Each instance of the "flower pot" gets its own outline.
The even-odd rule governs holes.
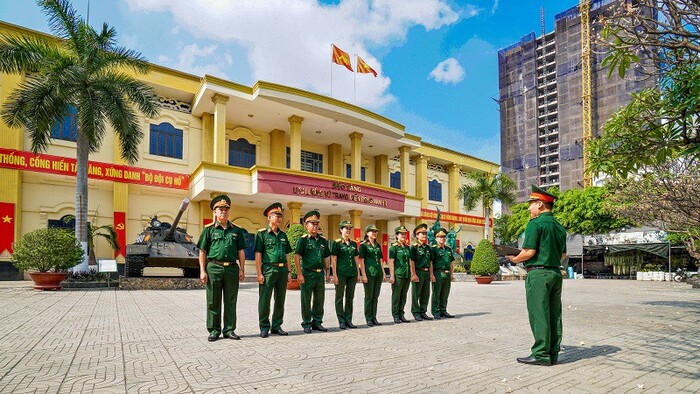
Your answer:
[[[491,283],[493,279],[492,276],[488,276],[484,275],[485,276],[476,276],[475,279],[478,284],[489,284]]]
[[[65,272],[33,272],[29,274],[34,282],[33,288],[36,290],[61,290],[61,283],[65,278],[68,274]]]
[[[299,279],[293,278],[287,283],[287,289],[290,290],[299,290],[300,288],[300,284],[298,280]]]

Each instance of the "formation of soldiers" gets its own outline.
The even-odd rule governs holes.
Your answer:
[[[430,246],[427,241],[428,224],[420,224],[412,231],[416,241],[409,246],[406,227],[400,226],[395,229],[397,241],[391,244],[388,255],[389,271],[388,280],[381,264],[385,257],[377,239],[378,229],[373,225],[366,226],[364,239],[359,245],[351,239],[352,223],[342,220],[338,229],[340,237],[330,242],[318,233],[321,214],[317,211],[310,211],[302,218],[307,232],[298,241],[294,250],[281,226],[283,222],[282,203],[276,202],[263,211],[269,225],[256,233],[254,249],[259,296],[258,308],[260,335],[264,339],[271,334],[285,336],[289,334],[282,328],[287,284],[291,279],[290,264],[295,264],[300,285],[302,325],[304,333],[328,330],[323,326],[325,283],[332,282],[335,286],[335,307],[340,329],[353,329],[357,327],[353,322],[353,303],[356,284],[360,282],[364,285],[364,317],[368,327],[383,325],[377,319],[377,308],[382,282],[390,281],[392,293],[391,307],[394,324],[408,323],[405,313],[409,284],[412,289],[411,313],[416,321],[455,317],[446,311],[453,274],[453,251],[446,243],[447,230],[440,228],[435,234],[437,245]],[[236,304],[239,284],[245,277],[245,242],[243,230],[228,221],[231,202],[228,196],[222,195],[213,199],[210,205],[215,220],[204,228],[198,242],[201,281],[206,284],[208,341],[216,341],[222,336],[228,339],[241,339],[236,333]],[[427,314],[432,284],[431,317]],[[293,251],[293,263],[286,257]],[[274,297],[274,305],[270,319],[270,308]]]

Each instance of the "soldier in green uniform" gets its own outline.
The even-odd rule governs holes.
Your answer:
[[[454,258],[452,249],[446,245],[446,240],[447,230],[443,228],[439,228],[435,233],[437,244],[431,247],[431,259],[432,269],[431,273],[432,293],[431,311],[434,319],[449,318],[455,317],[447,312],[447,304],[453,278],[453,264]]]
[[[257,280],[259,284],[259,302],[258,306],[260,333],[261,338],[266,338],[271,333],[284,336],[289,334],[282,328],[287,283],[290,279],[287,255],[292,252],[286,233],[281,230],[283,219],[282,203],[274,202],[263,213],[268,221],[268,226],[258,231],[255,238],[255,256],[257,275]],[[270,301],[274,292],[274,310],[272,316],[272,323],[270,323]]]
[[[303,219],[306,227],[307,233],[298,240],[294,257],[301,289],[301,303],[302,325],[305,333],[310,333],[315,330],[324,332],[328,330],[322,325],[324,311],[324,296],[325,282],[329,282],[328,263],[330,253],[328,241],[318,233],[320,213],[314,210],[307,213]]]
[[[506,256],[514,263],[524,262],[528,272],[525,283],[527,306],[530,325],[535,340],[530,356],[516,359],[521,363],[546,366],[557,364],[562,334],[562,303],[561,299],[562,287],[562,275],[560,269],[561,261],[566,257],[566,231],[551,213],[556,197],[533,185],[529,201],[529,210],[531,218],[525,229],[523,247],[522,251],[516,256]]]
[[[210,208],[214,211],[215,220],[204,228],[198,241],[200,272],[200,279],[206,286],[207,308],[207,327],[209,334],[208,341],[216,341],[221,333],[224,338],[239,340],[240,338],[234,331],[236,327],[236,307],[239,284],[245,277],[245,256],[244,251],[246,244],[243,231],[229,221],[230,199],[227,195],[219,195],[210,202]],[[223,296],[223,331],[221,325],[222,292]],[[235,263],[238,258],[239,264]]]
[[[404,310],[407,299],[407,295],[410,282],[410,247],[406,240],[406,234],[408,231],[405,226],[400,226],[395,229],[397,240],[390,246],[389,253],[390,282],[392,286],[392,314],[395,323],[409,322],[404,315]]]
[[[382,282],[386,280],[381,263],[383,256],[380,244],[376,241],[378,230],[374,225],[368,225],[365,229],[365,239],[361,244],[359,250],[359,259],[363,272],[367,275],[363,277],[364,295],[364,312],[368,327],[383,325],[376,319],[378,300]]]
[[[331,242],[331,262],[333,270],[333,282],[335,286],[335,307],[340,329],[353,328],[358,328],[352,323],[353,305],[356,283],[359,276],[364,277],[359,264],[357,264],[358,252],[357,245],[350,237],[351,232],[353,227],[349,221],[342,221],[339,226],[341,237]]]
[[[427,236],[428,228],[427,224],[423,223],[416,226],[413,233],[417,240],[411,247],[410,254],[410,264],[412,288],[412,302],[411,311],[416,321],[429,320],[434,319],[427,315],[427,311],[430,294],[430,279],[432,275],[431,254],[431,249],[427,242]]]

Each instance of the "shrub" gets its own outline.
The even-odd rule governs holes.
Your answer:
[[[296,266],[294,263],[294,251],[296,247],[298,241],[306,232],[305,228],[300,224],[294,224],[290,226],[287,232],[287,236],[290,246],[292,250],[288,257],[290,264],[290,273],[292,278],[297,278],[298,272],[297,274]]]
[[[478,245],[475,251],[471,264],[471,273],[476,276],[494,275],[499,272],[498,258],[489,240],[483,239]]]
[[[54,229],[49,228],[35,230],[22,236],[18,242],[13,243],[13,248],[14,252],[12,256],[13,265],[20,270],[39,271],[37,272],[62,271],[77,265],[83,260],[83,251],[80,244],[75,237],[73,232],[61,229]]]

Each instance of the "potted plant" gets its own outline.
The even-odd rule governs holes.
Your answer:
[[[492,282],[493,278],[492,276],[499,272],[498,259],[496,254],[491,244],[487,239],[483,239],[478,245],[476,249],[470,266],[471,272],[475,277],[478,284],[488,284]]]
[[[300,290],[300,285],[296,278],[298,274],[294,262],[294,251],[296,247],[298,241],[306,232],[305,228],[300,224],[294,224],[289,227],[287,232],[287,236],[290,246],[292,250],[288,257],[290,268],[290,272],[292,280],[288,284],[287,288],[290,290]]]
[[[80,244],[72,232],[62,229],[47,228],[35,230],[22,236],[18,242],[13,243],[13,249],[12,262],[15,267],[21,270],[27,271],[34,282],[33,288],[37,290],[61,290],[60,282],[67,276],[66,270],[81,263],[83,258],[83,251]]]

